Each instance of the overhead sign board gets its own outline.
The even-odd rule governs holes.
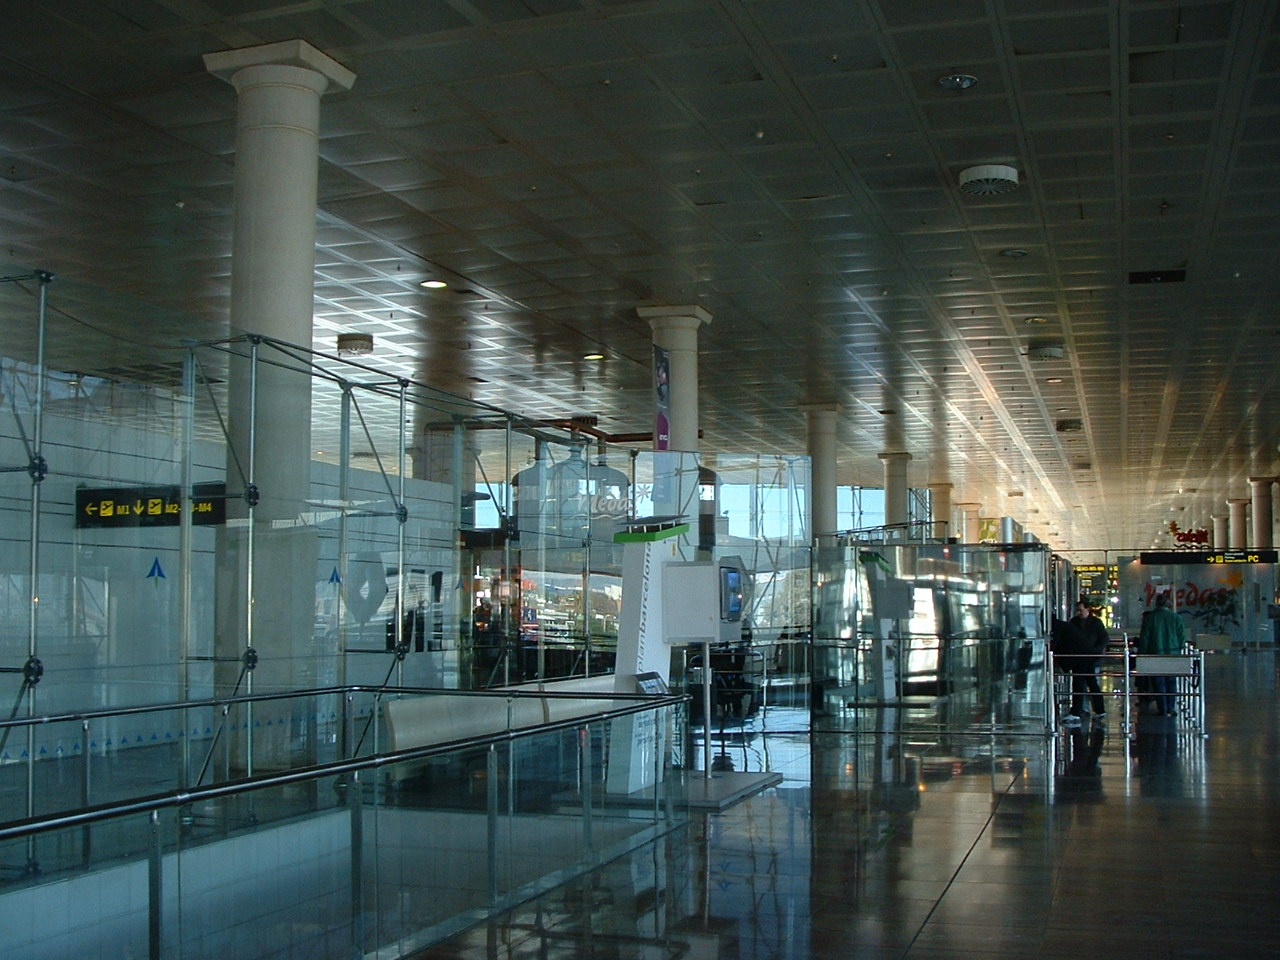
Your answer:
[[[181,522],[181,504],[180,487],[175,484],[137,487],[79,488],[76,492],[76,528],[122,528],[179,526]],[[217,525],[225,522],[225,483],[194,484],[189,502],[193,525]]]
[[[1161,551],[1140,553],[1139,557],[1140,563],[1153,565],[1176,564],[1228,564],[1277,563],[1280,552],[1273,550],[1233,550],[1231,551]]]

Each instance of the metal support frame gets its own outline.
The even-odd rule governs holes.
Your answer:
[[[30,478],[27,659],[20,668],[0,668],[0,673],[18,673],[23,677],[9,719],[15,719],[25,700],[28,716],[33,717],[37,714],[36,688],[45,670],[39,658],[39,588],[42,484],[49,474],[49,465],[43,454],[43,433],[45,408],[48,287],[55,277],[50,271],[38,269],[28,274],[0,278],[0,283],[18,283],[35,280],[38,284],[37,337],[31,431],[26,432],[15,406],[14,417],[26,448],[27,463],[1,472],[25,471]],[[35,728],[29,725],[26,731],[26,772],[25,801],[28,817],[34,813]],[[29,875],[39,874],[40,870],[33,837],[28,840],[27,860],[22,872]],[[8,729],[0,740],[0,751],[7,742]]]

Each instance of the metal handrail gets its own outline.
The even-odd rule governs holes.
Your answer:
[[[631,693],[595,692],[562,692],[512,688],[492,688],[481,690],[469,690],[421,687],[346,685],[225,697],[111,708],[99,710],[8,719],[0,719],[0,730],[10,727],[43,726],[56,723],[73,722],[211,707],[215,708],[238,704],[363,692],[384,695],[441,695],[458,696],[529,697],[559,699],[652,699],[652,695]]]
[[[255,775],[210,786],[175,790],[91,806],[61,814],[20,819],[0,824],[0,841],[31,836],[75,826],[80,826],[134,814],[146,813],[259,790],[428,758],[451,752],[518,740],[550,732],[574,728],[686,702],[691,698],[687,695],[658,696],[642,694],[556,694],[519,691],[456,691],[427,688],[421,691],[451,695],[455,693],[506,696],[513,694],[560,699],[636,700],[641,702],[580,717],[542,723],[535,726],[442,742],[428,746],[414,747],[364,758],[325,762],[276,773]],[[353,688],[330,688],[336,690],[348,690]]]

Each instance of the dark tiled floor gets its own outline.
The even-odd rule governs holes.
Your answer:
[[[1214,655],[1207,667],[1209,739],[1164,718],[1142,718],[1134,741],[1125,741],[1116,724],[1062,736],[1051,746],[1040,739],[832,733],[799,739],[793,731],[769,732],[767,718],[751,736],[751,755],[784,760],[785,782],[719,815],[702,817],[676,835],[430,950],[422,958],[679,958],[894,958],[1068,958],[1078,960],[1280,957],[1280,704],[1275,653]]]

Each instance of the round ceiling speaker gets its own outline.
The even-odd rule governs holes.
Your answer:
[[[1050,341],[1038,341],[1029,344],[1026,355],[1030,360],[1039,361],[1062,359],[1065,353],[1064,344],[1060,342]]]
[[[1018,171],[1011,166],[996,164],[985,164],[967,168],[959,174],[959,188],[962,192],[972,195],[992,195],[1004,193],[1016,188],[1019,184]]]

